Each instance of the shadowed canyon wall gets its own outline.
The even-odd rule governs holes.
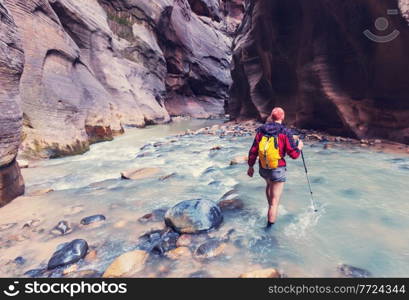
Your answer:
[[[265,120],[274,106],[282,106],[288,111],[288,122],[306,128],[324,129],[333,133],[363,138],[368,137],[378,137],[409,143],[409,78],[406,73],[409,68],[409,29],[407,20],[409,1],[386,0],[382,1],[360,0],[335,1],[331,0],[313,0],[309,1],[295,0],[251,0],[246,2],[247,7],[244,19],[234,43],[233,83],[228,107],[228,111],[232,119],[256,118]],[[389,42],[374,42],[363,34],[365,30],[369,30],[378,37],[391,37]],[[399,36],[392,38],[395,31],[399,31]],[[395,10],[394,14],[388,14],[388,10]]]

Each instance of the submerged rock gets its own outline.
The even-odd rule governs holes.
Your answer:
[[[221,210],[214,202],[207,200],[188,200],[179,203],[167,211],[165,215],[165,221],[166,225],[171,227],[181,233],[197,233],[211,230],[218,227],[223,222],[223,216]]]
[[[145,267],[145,263],[149,255],[149,253],[145,251],[141,250],[135,250],[121,255],[115,259],[105,271],[102,277],[105,278],[128,277],[140,271]]]
[[[178,248],[179,247],[186,247],[191,245],[193,241],[192,240],[192,235],[188,234],[182,234],[178,239],[176,244]]]
[[[210,240],[204,243],[197,248],[195,252],[195,257],[199,259],[206,259],[213,258],[219,256],[224,253],[227,244],[217,239],[210,239]]]
[[[147,233],[141,236],[139,240],[138,248],[145,251],[150,252],[156,253],[161,255],[168,251],[169,251],[177,247],[176,244],[179,237],[179,233],[173,231],[165,230],[156,230]]]
[[[106,217],[104,215],[98,214],[100,215],[94,215],[83,218],[80,223],[83,225],[89,225],[97,222],[101,222],[106,220]]]
[[[268,269],[265,269],[253,271],[241,274],[239,277],[242,278],[280,278],[280,274],[276,269],[272,268]]]
[[[230,161],[230,165],[244,164],[245,163],[248,161],[248,157],[246,156],[238,156],[234,158]]]
[[[163,221],[167,208],[161,208],[153,210],[151,213],[146,214],[137,220],[141,223],[155,222],[159,222]]]
[[[244,207],[244,203],[240,199],[236,198],[232,199],[228,199],[220,201],[217,205],[219,206],[222,211],[222,212],[229,211],[239,210],[243,208]]]
[[[184,258],[190,258],[192,254],[189,248],[187,247],[178,247],[167,252],[166,255],[169,259],[176,260]]]
[[[364,278],[371,277],[372,275],[370,272],[364,269],[345,264],[340,264],[337,268],[338,273],[344,277],[353,278]]]
[[[85,240],[81,239],[77,239],[67,243],[63,244],[56,248],[59,249],[54,253],[48,263],[47,268],[49,270],[62,266],[77,262],[85,256],[88,250],[88,244]]]
[[[155,175],[160,172],[160,169],[158,168],[150,167],[152,168],[147,168],[133,169],[125,171],[121,173],[121,178],[124,179],[133,180],[137,180],[149,178],[153,177]]]
[[[229,211],[239,210],[243,208],[244,207],[244,203],[243,202],[239,197],[235,190],[231,190],[223,195],[220,200],[219,199],[218,205],[222,211],[222,212]]]
[[[70,225],[67,221],[60,221],[50,232],[54,235],[65,235],[73,231]]]

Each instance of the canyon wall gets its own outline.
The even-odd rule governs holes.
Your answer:
[[[157,0],[151,1],[123,0],[0,0],[1,25],[0,38],[1,57],[0,62],[0,206],[24,191],[24,186],[16,159],[18,149],[20,158],[53,158],[86,152],[92,143],[109,140],[122,133],[127,126],[142,127],[146,125],[169,122],[172,115],[183,115],[205,118],[223,116],[231,81],[230,68],[232,37],[245,11],[241,0]]]
[[[4,4],[4,0],[0,0],[0,99],[0,206],[1,206],[24,192],[24,185],[16,159],[17,154],[21,139],[22,117],[22,112],[20,108],[19,81],[23,70],[24,56],[22,49],[22,44],[16,29],[14,21]]]
[[[313,0],[309,1],[295,0],[282,1],[278,0],[248,0],[244,19],[234,43],[231,97],[228,103],[228,112],[232,119],[256,118],[265,120],[274,106],[282,106],[288,111],[288,122],[301,127],[322,129],[332,133],[362,138],[381,137],[409,144],[409,78],[406,74],[409,69],[409,28],[407,20],[408,12],[408,0],[388,0],[382,1],[360,0],[335,1],[331,0]],[[372,40],[363,33],[367,30],[372,34]]]
[[[20,34],[25,57],[24,71],[20,83],[21,108],[23,112],[23,141],[20,154],[32,157],[56,157],[81,153],[88,150],[90,143],[112,139],[117,134],[122,133],[124,126],[141,126],[168,122],[171,115],[190,115],[196,117],[221,116],[231,80],[229,71],[231,39],[230,35],[235,18],[221,8],[230,7],[223,1],[212,1],[162,0],[151,1],[61,0],[4,0],[5,5],[13,17]],[[213,20],[211,16],[195,14],[189,5],[195,6],[199,3],[221,17]],[[239,17],[236,6],[232,5],[233,16]]]

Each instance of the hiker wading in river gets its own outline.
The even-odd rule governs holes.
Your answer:
[[[291,158],[296,159],[300,156],[301,151],[303,147],[303,143],[300,139],[297,145],[292,135],[291,131],[282,124],[286,115],[282,108],[277,107],[273,109],[271,114],[266,124],[258,128],[253,144],[249,152],[249,156],[248,163],[249,167],[247,173],[252,178],[254,174],[254,164],[259,156],[259,175],[265,179],[267,184],[266,189],[266,195],[269,206],[267,228],[275,223],[277,216],[279,203],[283,190],[286,179],[286,174],[287,170],[286,166],[285,155],[288,154]]]

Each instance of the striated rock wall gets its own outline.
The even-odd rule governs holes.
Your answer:
[[[196,7],[200,1],[172,0],[139,1],[134,0],[5,0],[4,5],[15,19],[15,28],[20,34],[25,57],[24,70],[20,83],[21,108],[23,112],[23,141],[20,149],[23,156],[51,158],[86,152],[91,143],[113,139],[116,134],[122,133],[124,126],[142,126],[170,121],[170,115],[188,115],[196,117],[210,117],[224,114],[223,106],[228,96],[227,92],[231,81],[229,69],[233,24],[240,16],[237,12],[240,0],[228,1],[236,3],[230,11],[223,0],[205,1],[210,10],[208,16],[193,12],[191,6]]]
[[[129,0],[0,0],[1,25],[0,38],[0,181],[0,206],[23,192],[24,186],[16,159],[18,150],[19,156],[33,158],[52,158],[82,153],[88,150],[91,143],[110,140],[127,126],[141,126],[169,122],[171,115],[187,115],[195,117],[211,117],[223,114],[231,79],[229,68],[231,53],[232,36],[238,25],[244,10],[242,0],[157,0],[151,1]]]
[[[4,1],[0,0],[0,98],[0,207],[24,192],[24,184],[16,159],[17,154],[21,138],[22,116],[22,112],[20,108],[19,86],[19,82],[23,69],[24,55],[22,50],[22,46],[14,21],[9,12],[4,5]]]
[[[256,118],[265,120],[273,106],[281,105],[288,111],[288,121],[302,127],[324,129],[331,133],[347,135],[362,138],[380,137],[402,142],[409,143],[409,126],[407,122],[409,115],[409,78],[405,75],[409,67],[409,26],[403,16],[407,15],[407,0],[388,0],[384,1],[356,0],[337,1],[323,0],[304,1],[298,0],[281,1],[277,0],[249,0],[245,16],[234,44],[231,97],[227,107],[232,119]],[[399,36],[386,43],[373,42],[362,33],[367,29],[380,37],[389,35],[395,30],[399,30]],[[379,27],[379,17],[386,17],[388,28]],[[388,9],[398,9],[398,15],[387,15]]]

